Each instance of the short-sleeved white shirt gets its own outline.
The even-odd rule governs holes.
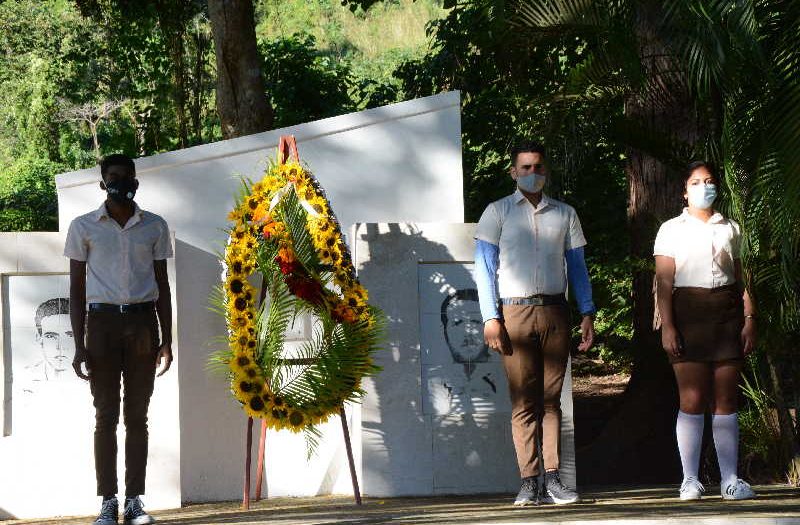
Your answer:
[[[500,298],[521,297],[540,294],[552,295],[565,293],[567,285],[565,263],[565,251],[587,245],[576,211],[571,206],[544,195],[536,208],[518,189],[513,194],[492,203],[487,207],[480,219],[475,234],[475,238],[499,246],[498,286]]]
[[[740,227],[735,221],[725,218],[717,211],[706,223],[691,215],[685,208],[682,214],[663,223],[658,232],[654,246],[654,255],[671,256],[675,261],[674,287],[685,287],[715,288],[736,283],[734,260],[739,258],[740,248]]]
[[[158,288],[155,278],[153,261],[171,258],[173,254],[167,223],[158,215],[142,210],[136,204],[134,213],[123,228],[107,214],[105,202],[96,210],[75,218],[70,224],[63,254],[70,259],[87,262],[86,295],[87,303],[131,304],[153,301],[158,298]]]

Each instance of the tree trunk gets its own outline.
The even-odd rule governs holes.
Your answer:
[[[220,117],[223,136],[226,139],[265,131],[271,129],[273,121],[273,113],[266,96],[262,75],[261,60],[257,50],[255,33],[253,4],[251,0],[208,0],[208,6],[215,45],[217,65],[217,108]]]
[[[202,106],[204,90],[206,59],[206,52],[210,42],[208,36],[204,31],[200,24],[196,22],[192,38],[194,46],[193,68],[190,110],[190,115],[195,143],[199,144],[203,142],[202,131]]]
[[[673,373],[660,343],[660,333],[653,330],[654,307],[652,250],[654,238],[660,223],[679,214],[682,205],[683,182],[679,172],[643,147],[629,149],[626,171],[629,184],[629,203],[628,212],[632,257],[636,262],[633,272],[633,319],[635,351],[631,378],[616,413],[596,440],[579,453],[579,464],[592,464],[592,471],[581,478],[581,483],[660,483],[677,481],[680,477],[680,465],[675,438],[675,416],[677,409],[677,393]],[[627,100],[625,106],[626,119],[638,129],[671,132],[673,142],[691,146],[701,137],[701,126],[679,68],[669,57],[655,30],[660,8],[656,5],[641,6],[635,29],[639,42],[639,53],[646,79],[641,91]]]
[[[156,5],[158,14],[158,24],[165,38],[167,55],[171,58],[172,90],[172,98],[178,129],[178,140],[180,148],[185,148],[188,144],[188,135],[186,113],[186,95],[184,38],[187,14],[187,6],[181,3],[158,1]]]
[[[183,43],[184,31],[182,25],[178,30],[172,33],[169,38],[170,42],[170,50],[173,63],[173,79],[174,103],[178,127],[179,148],[185,148],[188,144],[188,131],[186,113],[186,87],[184,65],[184,47]]]

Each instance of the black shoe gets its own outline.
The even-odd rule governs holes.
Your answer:
[[[536,476],[529,477],[523,478],[520,490],[514,502],[515,506],[539,505],[539,489]]]
[[[118,525],[118,501],[116,497],[112,497],[103,501],[100,513],[92,525]]]
[[[138,496],[126,498],[124,513],[124,525],[149,525],[155,523],[155,519],[144,511],[141,499]]]
[[[544,492],[543,502],[559,504],[568,504],[577,502],[580,499],[578,494],[564,485],[561,481],[558,471],[554,471],[545,473]]]

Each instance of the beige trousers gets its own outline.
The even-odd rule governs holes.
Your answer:
[[[567,305],[534,306],[520,305],[503,305],[502,309],[505,325],[511,340],[512,354],[503,356],[503,363],[508,380],[512,409],[512,434],[521,477],[537,476],[540,470],[536,435],[540,436],[545,470],[559,469],[561,408],[560,403],[561,391],[569,355],[570,335]]]

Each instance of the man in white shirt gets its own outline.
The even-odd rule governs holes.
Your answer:
[[[490,204],[483,213],[476,231],[476,276],[486,342],[492,349],[501,353],[508,381],[512,406],[512,433],[522,481],[515,505],[537,504],[543,492],[543,501],[564,504],[578,501],[578,494],[561,483],[558,471],[561,415],[560,396],[570,349],[570,327],[565,295],[568,276],[583,319],[581,323],[582,339],[579,350],[584,351],[591,347],[594,338],[593,317],[595,310],[583,250],[586,242],[574,208],[542,194],[546,176],[544,147],[535,143],[523,142],[511,150],[511,175],[517,184],[517,192]],[[537,480],[541,472],[538,455],[542,453],[545,473],[542,487]],[[541,437],[541,449],[536,445]]]
[[[70,285],[71,321],[75,344],[74,370],[79,377],[89,380],[96,410],[94,445],[98,495],[103,497],[101,512],[94,524],[109,525],[118,523],[116,430],[120,408],[120,377],[124,385],[124,414],[126,430],[125,455],[126,459],[124,525],[145,525],[155,522],[143,509],[139,496],[144,493],[148,446],[147,413],[157,367],[161,366],[159,376],[168,370],[172,362],[171,337],[171,295],[165,260],[173,255],[167,224],[161,217],[140,209],[133,199],[138,185],[133,160],[125,155],[110,155],[101,161],[102,188],[108,196],[98,209],[74,219],[69,228],[64,253],[70,260]]]

